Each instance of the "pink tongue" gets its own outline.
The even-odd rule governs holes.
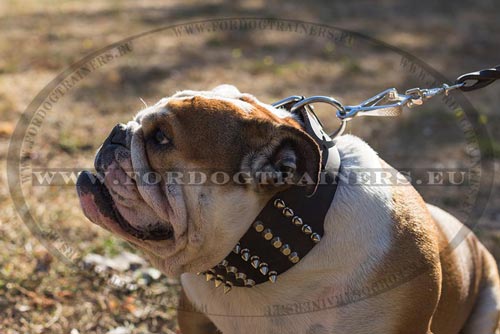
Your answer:
[[[143,144],[143,134],[142,129],[133,132],[131,143],[131,152],[132,164],[135,171],[139,171],[138,177],[142,178],[137,183],[137,187],[140,194],[148,205],[152,208],[159,217],[165,221],[169,221],[169,207],[167,199],[163,192],[161,190],[161,183],[153,182],[152,184],[148,184],[148,175],[154,176],[155,172],[151,170],[146,162],[148,161]]]

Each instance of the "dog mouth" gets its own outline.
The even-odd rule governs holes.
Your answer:
[[[118,209],[107,187],[101,183],[97,175],[87,171],[82,171],[77,180],[77,191],[80,198],[83,210],[87,217],[93,222],[99,225],[103,225],[96,221],[96,213],[112,221],[118,225],[123,232],[139,240],[150,240],[155,241],[172,240],[174,237],[174,231],[171,224],[163,221],[159,221],[155,223],[150,223],[142,227],[137,227],[128,222],[122,215]]]
[[[148,199],[141,195],[140,188],[133,178],[129,177],[127,172],[134,170],[131,159],[130,144],[130,130],[124,124],[118,124],[113,129],[98,151],[94,163],[97,174],[82,170],[77,180],[77,191],[84,214],[94,223],[127,239],[161,241],[175,239],[175,231],[166,214],[155,210],[147,204]],[[166,199],[164,205],[168,207]]]

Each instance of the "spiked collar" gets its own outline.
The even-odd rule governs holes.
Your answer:
[[[268,281],[275,283],[280,275],[303,259],[315,245],[320,242],[324,232],[324,220],[329,209],[337,188],[337,177],[340,166],[340,159],[338,151],[330,137],[325,133],[321,124],[310,104],[295,111],[304,121],[304,129],[320,146],[322,158],[322,167],[320,181],[314,195],[309,196],[304,186],[293,186],[275,195],[266,205],[255,219],[251,226],[235,246],[232,252],[216,266],[202,273],[208,281],[213,281],[216,287],[223,286],[225,294],[235,287],[245,287],[249,288]],[[290,104],[283,104],[282,108],[290,110]]]

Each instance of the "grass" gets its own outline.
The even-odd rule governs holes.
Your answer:
[[[65,152],[69,154],[74,154],[83,151],[89,150],[94,147],[89,143],[87,138],[80,138],[75,136],[69,132],[62,132],[59,137],[59,141],[58,144],[60,149]]]

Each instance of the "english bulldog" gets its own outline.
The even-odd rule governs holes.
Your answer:
[[[97,153],[95,161],[98,183],[90,172],[82,172],[76,185],[83,210],[89,220],[131,243],[148,257],[151,263],[167,275],[180,277],[183,289],[178,319],[182,333],[424,333],[446,334],[457,333],[484,334],[499,333],[500,287],[499,276],[495,260],[469,229],[450,214],[425,202],[411,185],[350,184],[348,173],[354,169],[393,170],[363,140],[351,135],[342,135],[334,139],[341,161],[337,189],[324,220],[324,236],[296,265],[281,274],[276,282],[264,282],[249,288],[236,286],[226,295],[201,273],[220,264],[250,228],[259,212],[276,193],[290,186],[286,184],[263,185],[257,180],[238,182],[232,178],[223,184],[212,182],[170,182],[164,178],[146,183],[141,178],[165,171],[186,170],[233,175],[245,169],[252,178],[260,171],[317,174],[321,159],[319,147],[304,130],[302,121],[294,114],[261,102],[251,95],[240,93],[234,86],[224,85],[209,91],[181,91],[141,111],[128,123],[116,126]]]

